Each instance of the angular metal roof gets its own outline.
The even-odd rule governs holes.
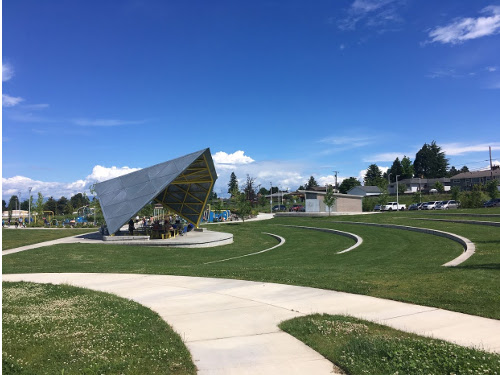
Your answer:
[[[208,148],[175,159],[96,184],[95,188],[107,225],[109,233],[115,233],[147,204],[152,201],[160,203],[166,208],[174,212],[196,226],[198,225],[209,196],[217,177],[209,147]]]

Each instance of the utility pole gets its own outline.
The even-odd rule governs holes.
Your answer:
[[[336,171],[332,171],[335,173],[335,192],[338,192],[337,181],[337,174],[340,172]]]
[[[32,187],[30,187],[28,188],[29,192],[29,210],[28,221],[28,225],[32,224],[31,223],[31,195]]]
[[[489,146],[489,150],[490,162],[490,171],[491,179],[493,179],[493,174],[492,161],[491,150],[491,146]]]

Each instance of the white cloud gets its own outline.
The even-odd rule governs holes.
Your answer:
[[[85,179],[81,179],[71,182],[47,182],[38,180],[34,180],[24,176],[16,176],[9,178],[2,178],[2,193],[3,199],[7,200],[13,195],[17,195],[21,190],[21,199],[24,200],[28,197],[28,188],[32,186],[32,195],[36,195],[39,191],[46,197],[52,196],[58,200],[61,196],[70,197],[76,194],[85,192],[89,195],[89,189],[92,184],[96,182],[100,182],[129,173],[139,170],[139,168],[119,167],[105,167],[98,165],[93,168],[92,173],[88,175]]]
[[[497,71],[498,67],[496,66],[488,66],[490,67],[486,67],[486,70],[489,72],[493,72]]]
[[[127,166],[121,167],[111,166],[113,167],[105,167],[100,165],[96,165],[93,169],[91,174],[86,177],[85,181],[90,182],[92,181],[97,182],[101,182],[133,172],[140,170],[142,168],[131,168]]]
[[[131,125],[142,124],[145,122],[144,120],[132,121],[113,119],[76,119],[72,121],[77,125],[88,127],[107,127],[127,125]]]
[[[230,169],[234,168],[238,165],[254,163],[254,159],[250,157],[245,155],[243,151],[239,150],[231,154],[221,151],[216,152],[213,156],[214,162],[217,168],[226,169]]]
[[[488,154],[490,145],[492,150],[500,150],[500,143],[496,142],[490,142],[492,143],[474,144],[453,143],[441,144],[440,146],[447,156],[456,156],[474,152],[480,152]]]
[[[473,18],[460,18],[445,26],[436,27],[429,32],[430,43],[437,42],[445,44],[447,43],[456,44],[462,43],[466,41],[490,35],[496,34],[500,32],[500,6],[488,6],[481,10],[481,13],[488,16]]]
[[[14,71],[11,65],[7,63],[3,64],[2,65],[2,81],[4,82],[9,80],[13,77],[14,73]]]
[[[24,101],[24,99],[20,97],[13,97],[6,94],[2,94],[2,106],[5,107],[12,107],[17,105],[23,101]]]

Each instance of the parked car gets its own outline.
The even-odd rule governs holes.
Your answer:
[[[303,205],[293,205],[290,209],[289,211],[292,212],[305,212],[305,209]]]
[[[379,204],[375,205],[373,210],[376,211],[380,211],[381,210],[381,206],[382,205]]]
[[[411,204],[408,208],[408,210],[421,210],[422,208],[423,203],[415,203]]]
[[[286,211],[286,206],[284,205],[277,205],[273,206],[272,210],[273,212],[278,211]]]
[[[492,199],[484,203],[484,207],[487,208],[496,207],[500,207],[500,199],[498,198],[496,199]]]
[[[457,209],[458,209],[460,205],[460,202],[458,201],[453,200],[449,200],[447,201],[443,201],[439,203],[436,207],[436,210]]]
[[[441,201],[430,201],[425,203],[422,208],[424,210],[433,210],[437,207],[435,206]]]
[[[398,210],[402,211],[406,209],[406,205],[404,204],[399,204],[396,202],[388,202],[388,203],[384,205],[381,207],[381,211],[394,211]]]

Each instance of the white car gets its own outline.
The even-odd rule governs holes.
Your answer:
[[[437,210],[457,209],[459,208],[460,202],[453,200],[449,200],[447,201],[443,201],[438,204],[435,208]]]
[[[441,202],[439,201],[431,201],[424,204],[422,209],[425,210],[432,210],[436,209],[437,204]]]
[[[381,206],[381,211],[395,211],[397,210],[402,211],[406,210],[406,205],[404,204],[399,204],[399,206],[397,202],[389,202],[386,204]]]

